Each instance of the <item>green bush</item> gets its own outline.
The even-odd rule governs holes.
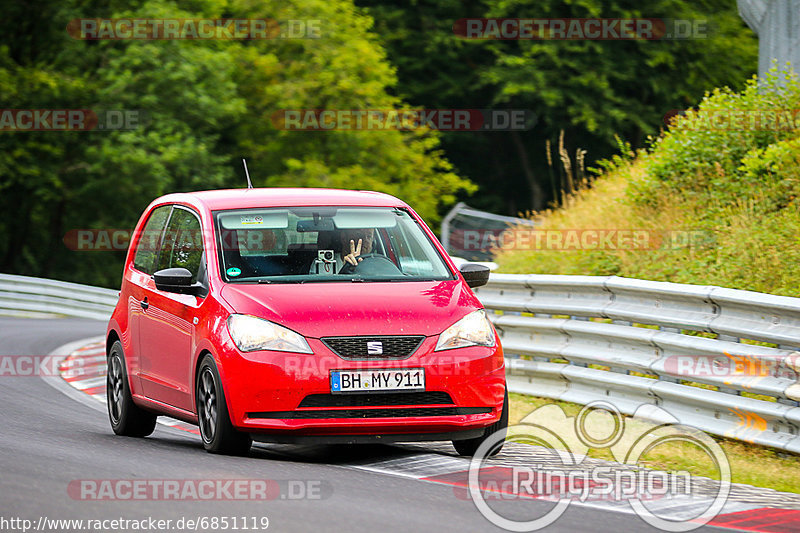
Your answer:
[[[741,174],[744,182],[752,184],[754,188],[764,194],[763,206],[770,210],[776,210],[788,207],[790,203],[794,201],[800,191],[800,137],[788,140],[780,141],[765,148],[760,148],[752,150],[743,158],[742,163],[738,170]]]
[[[770,145],[798,137],[797,124],[792,122],[794,112],[800,109],[800,84],[796,77],[789,80],[785,87],[779,86],[777,77],[772,73],[763,80],[751,79],[741,93],[736,93],[727,88],[717,89],[706,95],[698,107],[676,117],[667,132],[652,142],[647,165],[647,179],[632,183],[631,195],[638,204],[654,206],[665,193],[676,192],[688,198],[708,203],[710,208],[703,216],[716,217],[716,207],[727,205],[756,194],[765,194],[769,209],[785,204],[783,178],[758,167],[755,161]],[[767,155],[771,157],[786,157],[787,147],[782,154]]]

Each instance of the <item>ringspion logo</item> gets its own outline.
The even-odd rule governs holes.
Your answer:
[[[480,513],[493,524],[508,531],[537,531],[551,525],[560,518],[572,502],[607,501],[629,505],[636,514],[649,525],[670,532],[691,531],[709,522],[722,510],[730,491],[731,470],[727,457],[717,442],[702,431],[678,424],[676,419],[663,409],[652,405],[644,406],[628,420],[610,401],[596,401],[587,405],[574,417],[567,416],[560,406],[549,404],[536,409],[507,431],[498,431],[483,442],[471,461],[466,485],[470,498]],[[692,477],[688,471],[660,471],[640,468],[650,453],[663,444],[676,442],[695,448],[707,457],[717,478],[716,493],[701,490],[702,496],[711,501],[708,505],[687,513],[683,519],[659,515],[659,506],[653,503],[665,499],[676,500],[665,512],[683,499],[688,502],[694,500]],[[504,440],[541,446],[552,451],[554,459],[546,463],[505,468],[486,463],[493,449]],[[493,508],[487,502],[494,499],[521,499],[526,497],[556,502],[537,517],[527,520],[503,515],[503,508]],[[591,449],[607,449],[620,466],[610,467],[613,463],[586,461],[586,454]],[[461,487],[456,487],[456,497],[465,490]],[[649,422],[658,419],[660,424]]]

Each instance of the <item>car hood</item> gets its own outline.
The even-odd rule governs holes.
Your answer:
[[[398,282],[274,284],[257,285],[251,284],[226,284],[221,291],[222,297],[230,307],[232,312],[257,316],[285,326],[307,337],[418,334],[429,336],[436,335],[467,314],[483,307],[461,279],[429,282]]]

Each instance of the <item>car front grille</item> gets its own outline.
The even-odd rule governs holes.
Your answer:
[[[490,413],[492,409],[488,407],[415,407],[411,408],[356,409],[330,409],[295,411],[261,412],[248,413],[247,416],[252,419],[334,419],[338,418],[351,419],[382,418],[400,418],[469,415]]]
[[[343,337],[325,337],[321,339],[325,345],[342,358],[352,360],[369,360],[402,359],[409,357],[418,349],[425,337],[421,335],[407,336],[365,336]]]
[[[305,397],[300,404],[299,408],[355,407],[390,406],[442,405],[450,405],[454,403],[450,395],[444,392],[434,391],[424,392],[379,393],[363,394],[312,394]]]

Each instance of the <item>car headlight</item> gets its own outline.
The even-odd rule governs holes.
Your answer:
[[[495,334],[492,326],[484,310],[477,310],[464,317],[446,329],[439,337],[435,350],[437,351],[472,346],[494,346],[496,342]]]
[[[233,314],[227,319],[228,332],[239,350],[246,352],[261,350],[269,350],[311,354],[313,353],[304,337],[289,329],[263,319],[247,315]]]

